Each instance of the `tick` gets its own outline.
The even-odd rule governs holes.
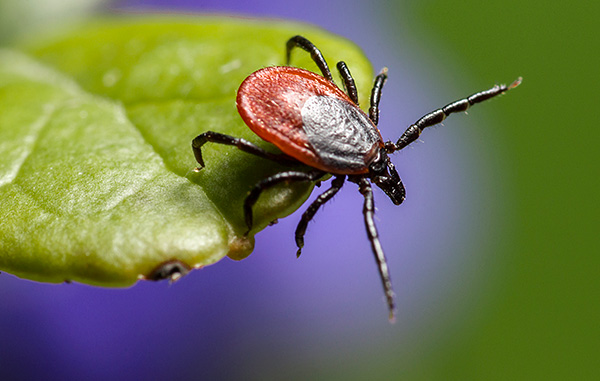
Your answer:
[[[496,86],[451,103],[425,115],[409,126],[396,143],[384,141],[378,129],[379,105],[383,86],[387,78],[387,68],[383,69],[375,78],[371,94],[368,115],[360,109],[357,91],[354,80],[345,62],[339,61],[337,65],[345,92],[335,84],[329,67],[321,52],[313,43],[301,36],[294,36],[286,43],[286,59],[289,66],[291,51],[297,47],[307,51],[320,70],[322,76],[300,68],[285,66],[266,67],[253,73],[243,81],[239,88],[236,101],[239,114],[248,127],[262,139],[275,145],[282,153],[270,153],[246,140],[211,131],[203,132],[192,141],[193,152],[200,168],[204,167],[201,149],[205,143],[210,142],[234,146],[248,153],[293,167],[300,164],[311,167],[309,171],[289,170],[275,174],[257,183],[249,192],[244,202],[243,208],[248,234],[253,225],[252,208],[263,191],[280,183],[303,182],[320,182],[327,174],[333,177],[330,187],[316,198],[303,214],[294,234],[299,256],[304,245],[304,236],[308,225],[320,207],[333,197],[341,188],[346,180],[356,184],[364,199],[363,211],[365,227],[375,258],[386,298],[390,320],[394,319],[395,310],[394,295],[386,259],[379,238],[374,219],[375,208],[371,183],[377,186],[398,206],[405,200],[405,188],[389,156],[416,140],[424,129],[442,122],[450,114],[465,111],[471,106],[501,94],[519,85],[521,77],[509,85]]]

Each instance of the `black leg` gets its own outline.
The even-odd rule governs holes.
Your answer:
[[[279,162],[280,163],[289,165],[298,163],[296,160],[284,154],[278,154],[270,153],[255,145],[243,139],[211,131],[207,131],[194,138],[192,142],[192,148],[196,159],[200,166],[205,167],[201,151],[201,148],[205,143],[210,142],[233,146],[245,152],[267,159]]]
[[[283,182],[291,183],[292,182],[306,182],[317,181],[325,175],[323,171],[314,171],[310,172],[290,171],[278,173],[257,183],[249,193],[244,202],[244,207],[243,207],[246,225],[247,225],[248,229],[245,233],[246,236],[252,228],[253,222],[253,213],[252,209],[263,191],[276,185]]]
[[[386,143],[386,148],[391,152],[404,148],[418,138],[424,128],[435,125],[442,122],[445,118],[451,114],[467,110],[472,105],[482,102],[505,92],[518,86],[521,82],[521,78],[519,78],[509,85],[497,85],[490,89],[476,93],[466,98],[461,99],[451,103],[441,108],[431,112],[422,117],[407,129],[394,146],[391,142]]]
[[[359,104],[357,89],[353,78],[345,62],[341,61],[337,63],[337,67],[343,80],[344,87],[348,95],[353,102],[358,106]]]
[[[345,175],[339,175],[331,182],[331,187],[320,195],[318,197],[307,209],[303,214],[295,232],[295,240],[298,248],[297,253],[297,257],[301,256],[301,251],[304,245],[304,237],[308,223],[312,220],[319,208],[333,197],[342,187],[345,179]]]
[[[287,41],[286,48],[286,64],[289,65],[291,52],[294,47],[299,47],[308,52],[313,60],[317,65],[321,71],[323,76],[328,80],[333,81],[332,75],[327,63],[324,58],[320,50],[311,42],[305,38],[298,35],[291,38]]]
[[[369,116],[372,122],[376,125],[378,124],[379,114],[379,103],[381,98],[381,94],[383,86],[387,78],[387,68],[383,68],[380,73],[375,79],[371,94],[369,112]]]
[[[379,240],[378,234],[374,220],[374,213],[375,209],[373,195],[371,186],[369,182],[366,178],[362,178],[358,183],[360,192],[364,197],[364,201],[363,214],[368,237],[371,244],[382,282],[389,310],[389,318],[392,322],[395,318],[395,307],[393,290],[386,259]]]

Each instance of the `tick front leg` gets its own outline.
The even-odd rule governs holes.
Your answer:
[[[253,207],[257,201],[260,195],[263,191],[283,182],[289,183],[296,182],[312,182],[320,179],[326,174],[321,171],[304,172],[296,171],[286,171],[274,175],[263,180],[256,184],[245,199],[243,208],[244,212],[245,221],[248,229],[244,235],[248,234],[252,228],[253,224]]]
[[[365,177],[358,182],[360,192],[364,197],[364,201],[363,212],[365,225],[368,237],[371,244],[382,282],[389,311],[389,321],[395,321],[395,309],[394,294],[388,268],[387,263],[379,238],[376,226],[374,220],[374,213],[375,209],[372,189],[369,182]]]
[[[317,197],[317,198],[307,209],[303,214],[295,232],[295,240],[298,248],[297,253],[297,257],[301,256],[301,251],[304,245],[304,237],[308,223],[312,220],[319,208],[337,194],[343,185],[345,178],[344,174],[336,177],[332,182],[330,188]]]
[[[267,159],[279,162],[279,163],[289,165],[298,163],[296,160],[284,154],[276,154],[268,152],[261,148],[246,140],[211,131],[207,131],[194,138],[192,142],[192,148],[196,159],[202,168],[205,166],[202,155],[201,148],[205,143],[210,142],[233,146],[245,152]]]
[[[441,108],[431,112],[422,117],[409,127],[399,139],[395,145],[390,142],[385,143],[389,153],[402,149],[417,139],[424,128],[441,123],[445,118],[451,114],[465,111],[471,106],[489,99],[516,87],[520,84],[522,79],[519,78],[509,85],[497,85],[490,89],[476,93],[466,98],[461,99],[451,103]]]

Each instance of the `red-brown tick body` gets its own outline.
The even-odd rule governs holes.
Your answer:
[[[370,165],[377,156],[384,143],[378,129],[364,112],[336,85],[322,76],[303,69],[291,67],[267,67],[252,74],[244,80],[239,88],[237,96],[237,108],[242,118],[252,131],[266,141],[271,142],[286,154],[307,165],[330,173],[347,175],[368,173]]]
[[[383,69],[375,78],[370,99],[369,115],[358,107],[358,95],[354,80],[343,60],[337,63],[346,93],[335,84],[327,63],[318,48],[303,36],[294,36],[286,43],[286,56],[289,64],[292,48],[299,47],[308,52],[321,71],[322,76],[303,69],[286,66],[269,67],[258,70],[245,79],[239,88],[237,96],[237,107],[241,117],[251,130],[264,140],[275,145],[283,153],[272,153],[246,140],[208,130],[192,140],[193,152],[200,167],[205,167],[201,148],[205,143],[210,142],[234,146],[250,154],[291,166],[292,169],[272,175],[256,184],[250,191],[244,202],[243,209],[248,234],[253,226],[253,207],[262,191],[281,183],[320,181],[330,173],[333,177],[330,188],[318,196],[303,214],[295,233],[298,257],[304,244],[304,237],[307,226],[321,206],[336,195],[346,180],[356,184],[364,198],[363,211],[366,230],[381,278],[389,311],[389,318],[393,321],[395,307],[393,291],[386,260],[374,221],[375,206],[371,184],[376,184],[397,206],[405,200],[405,191],[402,181],[388,155],[405,147],[417,139],[424,128],[438,124],[451,114],[465,111],[471,106],[501,94],[519,85],[520,78],[508,86],[503,85],[479,92],[428,113],[409,126],[396,143],[383,140],[377,127],[379,116],[379,105],[382,89],[387,77],[387,69]],[[302,163],[312,168],[297,168]]]

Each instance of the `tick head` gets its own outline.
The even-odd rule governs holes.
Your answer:
[[[372,182],[382,189],[395,205],[401,204],[405,198],[405,189],[401,180],[393,164],[390,160],[384,148],[382,148],[376,158],[369,166],[369,176]]]

